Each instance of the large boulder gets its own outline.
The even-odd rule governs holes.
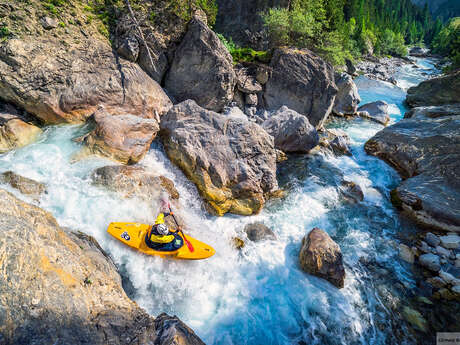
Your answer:
[[[303,270],[308,273],[326,279],[338,288],[344,288],[345,272],[342,255],[340,248],[330,237],[326,232],[318,228],[314,228],[308,235],[303,238],[302,245],[299,256],[300,265]]]
[[[277,190],[278,186],[276,178],[276,154],[272,137],[256,124],[248,121],[232,119],[225,116],[202,108],[190,99],[173,107],[161,120],[161,135],[166,153],[174,164],[181,168],[189,179],[194,182],[203,198],[214,212],[220,216],[227,212],[245,215],[257,213],[261,210],[269,194]]]
[[[12,109],[0,109],[0,153],[3,153],[13,149],[19,148],[30,144],[37,140],[42,131],[39,127],[32,123]]]
[[[19,191],[23,194],[31,197],[37,201],[41,195],[46,191],[46,186],[42,183],[36,181],[17,174],[11,171],[7,171],[0,174],[0,183],[4,183],[8,184],[15,189]]]
[[[127,113],[148,118],[152,118],[165,112],[170,108],[171,102],[160,86],[145,73],[138,65],[122,59],[117,59],[108,43],[97,39],[86,39],[81,33],[78,39],[66,37],[28,37],[9,39],[0,44],[0,98],[15,104],[49,124],[84,121],[93,114],[99,105],[103,105],[109,113]]]
[[[195,100],[197,104],[207,109],[220,112],[232,99],[235,82],[235,73],[233,69],[232,57],[226,48],[214,32],[210,29],[199,18],[194,17],[188,25],[188,30],[181,43],[175,52],[172,64],[166,76],[165,83],[165,87],[178,103],[190,99]]]
[[[407,92],[406,101],[410,106],[427,106],[449,104],[458,103],[460,100],[460,70],[457,70],[456,72],[427,80],[420,83],[419,85],[409,88]]]
[[[318,144],[319,140],[318,134],[315,128],[311,125],[306,117],[284,106],[262,123],[262,127],[271,135],[274,137],[274,143],[276,148],[286,152],[300,152],[307,153]]]
[[[170,66],[170,59],[185,33],[187,28],[187,18],[183,15],[179,15],[175,6],[171,6],[170,0],[157,0],[153,1],[147,1],[137,2],[132,8],[137,23],[135,23],[128,9],[125,7],[118,8],[116,22],[114,45],[121,56],[131,61],[136,61],[153,79],[159,83],[163,81],[165,75]],[[143,40],[139,33],[139,29],[143,32]]]
[[[364,117],[381,124],[386,125],[388,124],[390,120],[389,113],[389,109],[388,104],[384,101],[376,101],[374,102],[368,103],[359,107],[358,110],[358,114],[362,117]]]
[[[419,223],[426,226],[443,230],[460,232],[460,134],[460,113],[415,111],[418,115],[404,119],[393,125],[379,132],[365,144],[365,151],[384,160],[398,171],[404,180],[401,185],[392,192],[392,200],[394,204]],[[431,113],[434,117],[424,116]]]
[[[259,222],[254,222],[256,223],[247,224],[244,229],[248,237],[251,241],[258,242],[266,239],[270,239],[272,240],[276,239],[276,236],[272,230],[264,224]]]
[[[318,56],[306,49],[301,50],[281,48],[275,50],[270,65],[273,70],[270,78],[265,86],[264,98],[266,103],[267,108],[274,110],[278,109],[284,105],[293,110],[307,117],[310,123],[317,128],[321,127],[325,120],[331,112],[337,92],[337,88],[334,81],[334,74],[333,67]]]
[[[346,155],[352,156],[350,145],[351,145],[351,140],[347,133],[340,129],[334,128],[330,128],[324,130],[320,132],[320,145],[326,153],[331,153],[337,156]]]
[[[172,181],[164,176],[152,174],[143,167],[139,166],[105,166],[95,170],[91,176],[93,184],[103,186],[113,191],[120,193],[125,197],[135,197],[149,201],[161,199],[162,194],[166,194],[171,199],[179,199],[179,194]]]
[[[360,104],[361,99],[359,95],[357,87],[352,78],[349,74],[345,73],[335,75],[335,82],[338,89],[333,108],[333,113],[340,116],[351,115],[355,115],[357,112],[359,102]]]
[[[159,126],[156,119],[147,119],[136,116],[130,114],[118,115],[109,114],[104,108],[99,108],[94,115],[96,125],[95,129],[83,138],[84,148],[79,156],[84,156],[88,154],[95,154],[110,158],[125,164],[132,164],[136,163],[142,159],[148,151],[153,140],[159,130]]]
[[[134,302],[127,297],[122,287],[121,279],[115,266],[94,238],[79,232],[66,231],[59,226],[51,214],[37,207],[22,202],[6,191],[0,190],[0,276],[0,306],[1,314],[0,331],[2,343],[7,344],[153,344],[178,344],[201,345],[205,344],[189,328],[178,319],[162,315],[156,319],[150,316]]]

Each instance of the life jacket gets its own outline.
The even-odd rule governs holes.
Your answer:
[[[155,225],[153,225],[149,235],[149,240],[154,243],[160,243],[164,244],[165,243],[169,243],[173,241],[175,237],[171,234],[172,235],[163,235],[157,232],[157,225],[162,224],[165,222],[164,218],[169,215],[169,213],[165,214],[164,213],[160,213],[157,217],[155,223]]]

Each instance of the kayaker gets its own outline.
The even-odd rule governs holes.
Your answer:
[[[174,215],[172,212],[160,212],[157,217],[155,223],[147,234],[145,239],[147,246],[155,250],[164,251],[173,251],[178,249],[182,247],[184,243],[183,238],[177,234],[180,230],[179,226],[178,231],[170,230],[165,223],[165,217]]]

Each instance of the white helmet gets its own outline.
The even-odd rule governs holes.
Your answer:
[[[167,235],[169,231],[167,226],[164,224],[158,224],[157,227],[157,232],[162,235]]]

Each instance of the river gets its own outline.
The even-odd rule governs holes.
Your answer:
[[[39,206],[51,212],[61,225],[93,235],[121,268],[127,294],[154,316],[164,312],[177,315],[186,323],[208,344],[377,344],[400,343],[406,328],[397,311],[404,302],[405,294],[416,289],[413,273],[397,256],[397,242],[415,232],[414,225],[400,218],[388,199],[389,191],[401,181],[396,172],[380,160],[365,154],[363,144],[384,126],[362,119],[332,121],[328,126],[343,128],[351,138],[353,156],[335,157],[296,155],[278,166],[279,185],[288,191],[286,199],[271,201],[259,215],[246,217],[228,215],[219,218],[208,215],[203,208],[195,187],[167,159],[159,143],[155,142],[142,163],[152,171],[173,179],[181,196],[181,214],[186,222],[189,234],[212,245],[218,253],[208,261],[180,262],[141,255],[127,248],[106,233],[106,228],[111,221],[153,222],[157,206],[133,199],[122,199],[117,195],[91,184],[90,174],[94,169],[114,162],[99,158],[73,162],[73,157],[81,147],[71,139],[89,131],[87,126],[49,126],[38,142],[24,148],[0,155],[0,172],[9,170],[47,184],[48,193],[41,198]],[[327,231],[342,248],[347,274],[344,289],[339,290],[323,280],[306,274],[298,268],[298,255],[302,239],[315,225]],[[403,104],[406,88],[427,78],[426,74],[438,73],[429,59],[417,59],[418,69],[406,64],[395,75],[399,86],[362,77],[356,79],[363,104],[376,100],[386,100],[390,105],[392,122],[400,121],[406,109]],[[277,236],[276,240],[255,243],[248,241],[242,250],[234,250],[231,239],[235,236],[243,238],[243,225],[260,220],[272,228]],[[357,204],[347,203],[337,191],[343,178],[359,184],[364,191],[364,202]],[[23,199],[30,201],[10,188],[2,186]],[[406,338],[405,343],[416,343],[416,339]]]

